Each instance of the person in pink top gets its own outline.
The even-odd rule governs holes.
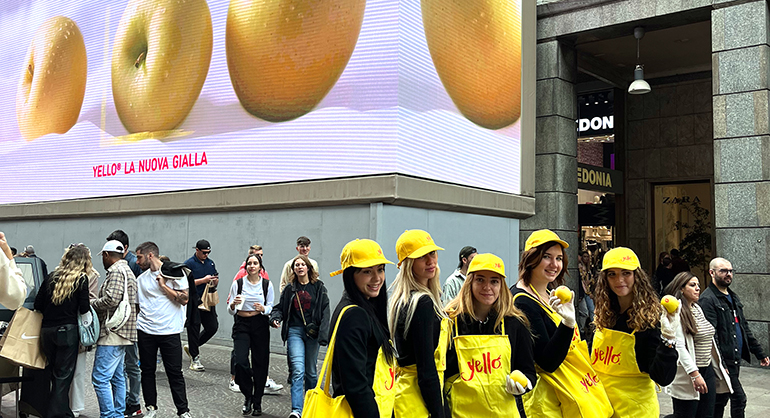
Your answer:
[[[277,383],[268,376],[266,381],[265,392],[267,394],[277,394],[283,387],[283,385]],[[235,383],[234,376],[235,367],[234,358],[234,350],[231,354],[231,375],[229,385],[230,390],[236,392],[240,392],[239,386]],[[263,258],[263,248],[259,245],[252,245],[249,249],[248,255],[256,254]],[[234,282],[241,278],[246,277],[247,273],[244,262],[240,267],[233,280]],[[261,264],[260,277],[265,280],[269,280],[268,274],[263,265]]]

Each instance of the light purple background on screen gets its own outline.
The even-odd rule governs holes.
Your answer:
[[[5,57],[0,63],[0,174],[6,185],[0,196],[0,204],[183,190],[398,172],[448,182],[513,193],[519,193],[519,123],[495,132],[480,128],[461,116],[442,87],[430,58],[421,25],[419,0],[402,1],[386,0],[367,0],[364,22],[354,54],[335,86],[313,112],[289,122],[271,123],[251,116],[240,106],[230,81],[225,54],[225,29],[228,1],[208,0],[215,35],[211,67],[198,100],[180,128],[193,134],[170,141],[146,140],[130,143],[116,143],[114,137],[128,134],[117,116],[112,98],[110,68],[115,31],[127,2],[123,0],[15,1],[0,2],[0,41]],[[16,91],[26,53],[37,26],[54,15],[70,16],[82,30],[88,55],[88,75],[86,94],[78,122],[66,135],[50,134],[28,143],[19,137],[15,111]],[[94,178],[94,166],[167,157],[170,166],[174,155],[205,152],[209,163],[204,166],[140,173],[107,177]],[[102,106],[105,110],[104,131],[102,127]]]

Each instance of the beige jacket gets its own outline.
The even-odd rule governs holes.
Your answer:
[[[16,310],[22,305],[27,295],[27,287],[21,271],[16,265],[15,261],[12,259],[9,260],[4,252],[0,250],[0,304],[10,310]]]

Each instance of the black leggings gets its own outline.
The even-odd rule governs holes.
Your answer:
[[[268,372],[270,348],[270,334],[268,317],[264,315],[258,315],[250,317],[241,317],[236,315],[232,335],[234,345],[235,361],[235,382],[239,387],[246,400],[251,399],[255,406],[261,406],[261,401],[263,396]],[[251,361],[248,360],[251,353]]]
[[[712,418],[714,414],[714,408],[716,397],[716,376],[713,368],[710,364],[709,366],[699,368],[699,372],[706,384],[708,390],[706,394],[700,394],[699,400],[683,400],[672,398],[673,404],[674,418]]]

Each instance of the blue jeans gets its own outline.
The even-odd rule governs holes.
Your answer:
[[[141,373],[139,365],[139,360],[137,343],[134,343],[129,346],[125,346],[125,359],[126,389],[126,406],[131,406],[140,405],[140,391]]]
[[[98,345],[96,349],[92,375],[92,381],[96,394],[99,405],[101,418],[123,418],[126,406],[125,404],[126,392],[124,369],[124,361],[126,346],[106,346]]]
[[[305,391],[315,387],[317,383],[317,359],[319,348],[318,340],[310,338],[305,335],[304,327],[290,327],[287,340],[287,354],[290,365],[291,377],[291,394],[292,412],[302,412]]]

